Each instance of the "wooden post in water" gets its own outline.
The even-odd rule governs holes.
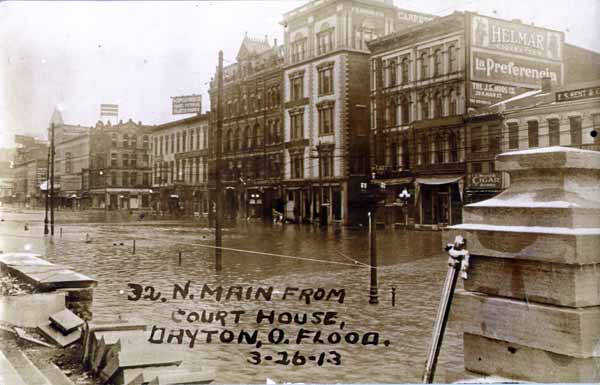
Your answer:
[[[376,226],[375,218],[372,212],[368,212],[369,222],[369,232],[370,266],[370,283],[369,304],[378,304],[378,295],[377,256]]]
[[[137,240],[133,239],[133,248],[132,253],[135,254],[136,252],[136,241]]]
[[[182,253],[180,250],[178,253],[178,265],[181,266],[182,262]]]

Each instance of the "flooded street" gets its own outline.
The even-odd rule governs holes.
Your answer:
[[[265,383],[266,377],[278,382],[328,383],[393,383],[420,382],[439,298],[447,267],[440,232],[421,232],[381,229],[378,234],[380,304],[368,304],[369,277],[368,235],[365,229],[331,227],[325,231],[313,226],[246,223],[224,230],[223,272],[214,274],[213,231],[207,227],[189,222],[131,221],[115,223],[103,221],[103,213],[58,212],[54,242],[43,238],[43,212],[0,212],[0,249],[5,252],[29,250],[46,256],[49,261],[70,266],[75,270],[99,280],[94,295],[93,315],[95,320],[135,317],[168,330],[178,328],[224,330],[258,330],[266,335],[272,327],[279,327],[288,335],[295,336],[300,325],[256,325],[256,313],[260,310],[282,312],[337,312],[337,325],[304,325],[306,329],[322,330],[324,334],[340,330],[339,322],[345,322],[343,332],[378,332],[381,340],[378,346],[346,343],[334,344],[266,344],[260,348],[242,344],[206,343],[199,339],[192,349],[185,343],[162,345],[183,355],[184,365],[190,368],[213,368],[216,373],[216,381],[222,383]],[[189,280],[193,293],[199,293],[203,285],[226,288],[233,286],[274,288],[273,301],[247,300],[217,301],[212,297],[158,301],[128,301],[128,283],[153,286],[158,291],[170,294],[175,283],[183,285]],[[447,371],[459,371],[462,366],[462,336],[456,324],[451,322],[440,357],[436,382],[445,382]],[[263,357],[287,350],[291,356],[297,351],[307,356],[333,351],[340,355],[341,365],[325,362],[321,367],[313,360],[300,365],[280,364],[265,360],[256,365],[250,364],[251,351],[259,351]],[[173,322],[172,313],[178,310],[188,312],[244,310],[239,324]],[[308,305],[296,295],[281,301],[282,294],[287,287],[302,288],[345,289],[344,301],[314,301]],[[392,306],[391,288],[395,288],[395,306]],[[92,238],[92,243],[84,243],[87,233]],[[29,231],[24,231],[24,223],[29,224]],[[134,238],[136,243],[135,255],[132,249]],[[383,340],[389,341],[389,347],[382,344]]]

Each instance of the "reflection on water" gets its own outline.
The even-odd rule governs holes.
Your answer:
[[[53,243],[39,239],[44,230],[39,215],[3,213],[5,220],[0,227],[0,249],[7,251],[22,250],[27,243],[35,251],[42,252],[50,261],[67,265],[98,280],[94,301],[94,319],[134,316],[167,328],[251,330],[256,328],[265,333],[270,330],[269,324],[256,325],[255,315],[259,310],[299,312],[333,311],[338,313],[338,319],[345,322],[344,330],[365,333],[371,331],[379,332],[382,340],[390,340],[390,346],[289,344],[285,345],[266,345],[259,349],[248,345],[198,343],[191,349],[186,345],[169,345],[165,348],[181,353],[188,368],[215,368],[218,382],[239,383],[264,383],[267,377],[279,382],[327,382],[368,383],[419,382],[422,371],[446,268],[440,233],[382,230],[378,233],[380,305],[368,305],[369,274],[368,239],[365,229],[331,228],[325,231],[313,226],[248,224],[224,230],[224,247],[289,256],[294,258],[226,250],[223,254],[223,271],[218,275],[213,272],[213,235],[210,229],[182,223],[156,223],[142,222],[102,223],[100,218],[86,218],[87,224],[76,224],[76,214],[69,212],[69,223],[62,223],[63,239],[56,235]],[[234,301],[195,300],[127,301],[128,282],[152,286],[164,293],[170,293],[174,283],[185,284],[189,279],[197,290],[204,284],[215,286],[274,287],[276,301]],[[306,356],[336,350],[341,356],[342,364],[338,366],[325,363],[321,368],[312,360],[303,365],[278,365],[272,361],[254,365],[247,362],[253,349],[275,357],[279,351],[294,352],[298,350]],[[174,323],[170,313],[179,310],[191,311],[244,310],[240,325]],[[444,371],[462,368],[462,337],[456,325],[452,323],[445,339],[436,380],[445,381]],[[279,300],[286,287],[306,288],[345,289],[345,302],[321,301],[308,305],[298,299]],[[299,329],[299,325],[278,325],[290,336]],[[326,333],[339,330],[339,325],[319,326]],[[391,303],[391,287],[396,289],[395,307]],[[83,243],[86,234],[90,234],[93,243]],[[29,231],[23,231],[22,223],[29,220]],[[132,240],[136,238],[136,253],[132,254]],[[178,253],[182,252],[182,264],[178,264]],[[336,262],[326,263],[313,260]]]

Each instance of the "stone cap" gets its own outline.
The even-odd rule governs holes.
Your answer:
[[[496,170],[505,172],[538,169],[587,169],[600,171],[600,151],[595,151],[585,150],[568,147],[564,147],[554,146],[527,150],[507,152],[498,155],[496,159]]]

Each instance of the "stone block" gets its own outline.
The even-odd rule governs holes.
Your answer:
[[[17,326],[34,328],[43,323],[47,322],[51,315],[65,309],[65,293],[41,293],[37,294],[32,294],[16,296],[4,296],[0,297],[0,321],[6,322]]]
[[[210,372],[194,372],[192,373],[167,373],[156,376],[153,380],[149,381],[148,385],[193,385],[208,384],[214,381],[214,373]]]
[[[444,239],[448,241],[453,240],[456,235],[461,235],[467,239],[467,247],[471,255],[482,255],[501,258],[533,260],[545,262],[573,264],[593,264],[600,263],[600,228],[594,229],[582,229],[506,226],[474,224],[463,224],[449,227]]]
[[[600,208],[580,207],[585,205],[573,205],[574,207],[566,207],[565,202],[530,202],[527,208],[523,194],[510,195],[502,194],[492,199],[463,207],[463,222],[471,224],[503,225],[510,224],[515,226],[580,228],[600,228]],[[519,207],[513,200],[518,201]],[[527,192],[528,196],[533,194]]]
[[[37,326],[37,331],[41,334],[46,338],[56,345],[63,348],[68,346],[74,343],[80,339],[82,335],[80,328],[75,330],[66,335],[64,335],[49,322],[48,323]]]
[[[477,335],[578,358],[600,357],[600,307],[576,308],[569,308],[483,295],[459,290],[455,295],[454,310],[462,322],[465,333]]]
[[[469,277],[463,281],[465,290],[497,296],[571,307],[600,306],[600,264],[585,265],[567,264],[543,263],[533,261],[490,257],[474,255],[470,257]]]
[[[560,382],[576,383],[581,382],[598,383],[600,379],[600,358],[596,357],[584,358],[578,358],[507,342],[476,335],[464,333],[464,357],[466,369],[481,374],[493,374],[518,380],[547,383]]]
[[[600,153],[596,151],[583,150],[567,147],[547,147],[537,149],[507,152],[497,156],[496,165],[496,170],[508,172],[517,172],[527,170],[545,170],[568,169],[591,170],[596,171],[600,170]]]
[[[68,334],[83,325],[84,321],[68,309],[65,309],[61,311],[51,315],[49,318],[54,327],[55,327],[65,335]]]
[[[114,354],[110,353],[118,350],[116,345],[111,348],[106,357],[106,364],[100,373],[100,377],[104,382],[115,378],[123,380],[113,380],[113,383],[118,385],[124,381],[123,376],[123,370],[133,368],[141,368],[167,366],[179,366],[182,362],[172,352],[168,352],[155,347],[151,349],[143,346],[132,347],[126,350],[120,351]]]

